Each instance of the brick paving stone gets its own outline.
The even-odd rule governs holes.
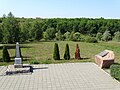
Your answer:
[[[0,67],[1,72],[0,73],[1,77],[0,75],[0,90],[120,90],[120,83],[114,79],[108,74],[104,71],[98,67],[93,63],[66,63],[62,64],[47,64],[33,65],[34,70],[32,74],[14,75],[10,75],[2,76],[1,74],[2,74],[6,67]]]

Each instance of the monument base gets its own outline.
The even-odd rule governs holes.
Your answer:
[[[23,68],[23,65],[21,64],[14,64],[14,68]]]
[[[32,67],[31,69],[32,66],[26,65],[24,63],[23,68],[15,68],[15,66],[13,65],[9,65],[7,68],[6,73],[5,71],[6,75],[13,75],[11,74],[15,75],[13,74],[19,74],[32,73],[31,71]],[[18,66],[19,66],[19,65],[18,64]]]
[[[14,67],[17,68],[23,68],[22,62],[22,58],[15,58]]]

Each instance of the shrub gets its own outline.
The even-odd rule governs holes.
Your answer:
[[[98,32],[96,36],[96,39],[99,41],[101,41],[102,35],[102,33]]]
[[[97,43],[98,42],[96,38],[94,37],[87,37],[86,40],[86,42],[91,43]]]
[[[57,43],[55,43],[54,47],[54,51],[53,56],[54,60],[60,60],[59,48]]]
[[[75,32],[71,32],[70,36],[70,40],[73,41],[77,41],[84,42],[86,37],[86,36],[79,33],[80,32],[73,33]]]
[[[39,41],[43,42],[47,41],[43,38]]]
[[[64,35],[66,40],[70,40],[70,32],[67,31]]]
[[[57,32],[56,34],[56,38],[54,40],[64,41],[66,37],[63,35],[61,34],[60,36]]]
[[[120,80],[120,64],[114,64],[110,66],[110,72],[111,76],[118,80]]]
[[[43,60],[42,59],[41,64],[51,64],[52,62],[52,60]]]
[[[32,38],[27,41],[33,42],[35,40]]]
[[[46,34],[45,36],[47,37],[45,39],[49,40],[53,40],[55,37],[55,29],[53,28],[47,28],[46,31],[45,35]],[[43,36],[44,36],[44,35],[43,34]]]
[[[69,46],[67,43],[65,49],[64,58],[65,60],[69,60],[70,59]]]
[[[114,33],[114,39],[113,37],[114,40],[119,42],[120,40],[120,32],[119,31]]]
[[[102,39],[103,41],[107,41],[111,40],[111,36],[110,31],[108,31],[106,30],[103,34]]]
[[[72,31],[70,35],[70,38],[69,38],[72,42],[74,40],[74,36],[73,38],[74,32]]]
[[[73,41],[80,41],[80,34],[81,33],[77,32],[73,34]]]
[[[39,61],[35,60],[34,60],[29,63],[31,64],[39,64]]]
[[[6,46],[3,46],[3,58],[2,58],[4,62],[10,62],[10,57],[7,49]]]
[[[55,39],[61,41],[63,38],[63,36],[60,30],[54,35],[56,36]]]

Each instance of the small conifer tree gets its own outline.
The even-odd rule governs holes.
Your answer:
[[[80,59],[81,58],[80,55],[80,50],[78,44],[76,44],[76,50],[75,55],[75,59]]]
[[[56,60],[60,60],[59,48],[57,43],[55,43],[54,48],[53,59]]]
[[[2,58],[4,62],[10,62],[10,57],[7,49],[6,46],[3,46],[3,58]]]
[[[98,32],[96,36],[96,39],[99,41],[101,41],[102,37],[102,33]]]
[[[118,31],[114,33],[114,38],[112,38],[116,41],[120,42],[120,31]]]
[[[104,41],[108,41],[112,38],[111,37],[110,31],[106,30],[103,34],[102,39]]]
[[[70,59],[69,46],[67,43],[65,49],[64,58],[65,60],[69,60]]]

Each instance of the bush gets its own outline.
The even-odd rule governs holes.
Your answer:
[[[32,39],[30,39],[27,41],[33,42],[34,41],[33,37]]]
[[[45,37],[46,35],[45,39],[49,40],[53,40],[55,37],[55,29],[53,28],[47,28],[46,31],[45,35],[46,33]],[[44,35],[43,34],[43,36],[44,36]]]
[[[35,60],[34,60],[29,63],[31,64],[39,64],[39,61]]]
[[[70,32],[67,31],[64,35],[65,36],[65,40],[70,40]]]
[[[43,42],[47,41],[43,38],[39,41]]]
[[[120,42],[120,32],[119,31],[114,33],[114,38],[112,38],[116,41]]]
[[[56,35],[55,40],[57,40],[61,41],[63,38],[63,36],[60,30],[55,34],[55,37]]]
[[[86,40],[86,42],[91,43],[97,43],[98,42],[96,38],[94,37],[87,37]]]
[[[52,62],[52,60],[43,60],[42,59],[41,64],[51,64]]]
[[[73,34],[74,36],[74,34],[73,30],[70,34],[69,40],[73,41],[74,39]]]
[[[64,57],[65,60],[69,60],[70,59],[69,46],[70,45],[66,44]]]
[[[111,36],[110,31],[107,31],[107,30],[103,33],[102,40],[103,41],[107,41],[111,40]]]
[[[53,56],[54,60],[60,60],[59,48],[57,43],[55,43],[54,47],[54,51]]]
[[[3,46],[3,57],[2,58],[4,62],[10,62],[10,57],[7,49],[6,46]]]
[[[120,80],[120,64],[114,64],[110,66],[110,72],[111,76],[118,80]]]
[[[96,36],[97,40],[100,41],[101,41],[102,37],[102,33],[98,32]]]
[[[80,41],[80,34],[81,33],[77,32],[73,34],[73,41]]]

